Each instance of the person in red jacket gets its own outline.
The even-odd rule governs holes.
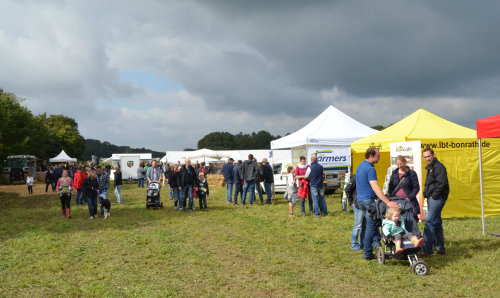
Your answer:
[[[295,178],[298,179],[299,183],[298,187],[300,188],[298,192],[298,196],[300,197],[301,205],[301,214],[305,216],[305,200],[307,199],[308,200],[309,208],[309,212],[312,213],[313,211],[313,206],[312,201],[309,194],[309,188],[305,175],[307,171],[308,165],[306,165],[306,159],[305,155],[300,157],[300,162],[296,168],[295,171]]]
[[[82,170],[82,166],[79,166],[74,174],[74,187],[76,190],[77,191],[76,196],[76,205],[84,204],[85,197],[84,196],[82,186],[83,181],[85,178],[81,175],[83,175]]]

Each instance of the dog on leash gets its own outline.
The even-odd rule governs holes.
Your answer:
[[[105,194],[101,194],[99,197],[100,201],[100,206],[103,208],[104,212],[104,218],[108,218],[110,216],[110,212],[111,204],[109,199],[107,199]]]

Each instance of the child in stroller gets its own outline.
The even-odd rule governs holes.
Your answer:
[[[147,189],[146,206],[147,210],[151,207],[158,208],[158,207],[163,208],[163,204],[160,200],[160,186],[159,182],[153,181],[151,181],[148,185]]]
[[[379,227],[382,227],[382,238],[384,245],[384,249],[380,246],[376,246],[376,257],[379,264],[383,265],[385,261],[386,255],[395,259],[402,260],[407,259],[409,260],[412,272],[418,275],[426,275],[429,271],[429,267],[424,260],[418,260],[417,252],[420,251],[423,240],[413,235],[419,235],[418,225],[414,215],[413,208],[410,202],[405,197],[389,197],[388,200],[398,203],[399,210],[399,219],[387,213],[388,207],[382,200],[376,200],[375,205],[372,211],[372,217]],[[385,219],[385,230],[382,226],[382,219],[387,215],[391,222]],[[396,229],[398,221],[404,230]],[[409,239],[403,236],[407,233],[411,232]],[[394,240],[398,241],[401,236],[400,243],[392,241]],[[392,233],[387,233],[388,229]],[[392,211],[392,215],[396,213]],[[404,234],[400,235],[402,231]],[[392,230],[390,227],[392,224]]]
[[[419,247],[423,245],[424,239],[422,238],[418,239],[414,234],[408,232],[405,228],[404,217],[400,216],[400,209],[392,208],[388,208],[386,213],[385,218],[382,223],[382,231],[384,235],[388,241],[394,241],[396,249],[394,253],[398,254],[404,251],[401,245],[403,238],[410,240],[414,247]]]

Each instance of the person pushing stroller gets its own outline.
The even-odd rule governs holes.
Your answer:
[[[419,247],[423,245],[424,239],[422,238],[418,239],[418,237],[409,232],[405,229],[404,218],[399,214],[401,213],[400,209],[391,207],[386,210],[385,218],[382,223],[382,231],[388,241],[394,240],[395,246],[396,248],[395,253],[398,254],[403,252],[404,250],[401,245],[403,238],[410,240],[415,247]]]

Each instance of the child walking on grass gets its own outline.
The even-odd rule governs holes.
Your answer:
[[[400,214],[400,209],[394,208],[388,208],[385,216],[386,216],[382,223],[382,230],[384,235],[390,240],[394,239],[396,249],[395,253],[398,254],[404,250],[401,246],[401,242],[403,238],[409,239],[415,247],[419,247],[423,244],[424,240],[423,238],[418,239],[418,237],[409,232],[405,229],[404,218]]]
[[[31,173],[28,173],[28,178],[27,176],[26,182],[28,189],[29,194],[33,194],[33,189],[34,179]]]
[[[298,190],[296,181],[295,180],[295,170],[293,166],[289,166],[287,169],[288,174],[287,179],[287,187],[285,197],[289,202],[289,217],[294,217],[293,207],[294,207],[296,203],[298,198],[297,193]]]

